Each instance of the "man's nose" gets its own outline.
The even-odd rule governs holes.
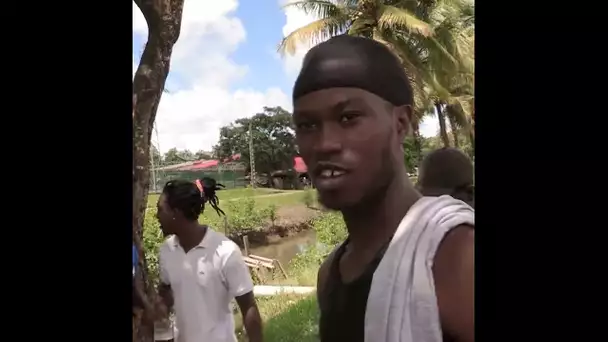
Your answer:
[[[315,152],[321,154],[332,154],[338,152],[342,150],[342,142],[341,135],[339,131],[339,128],[332,124],[327,124],[322,126],[322,128],[319,132],[317,142],[315,145]]]

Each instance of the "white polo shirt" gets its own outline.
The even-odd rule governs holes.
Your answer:
[[[234,333],[234,321],[230,303],[233,298],[243,295],[253,290],[253,285],[248,267],[245,265],[242,254],[238,246],[222,234],[209,229],[200,244],[186,253],[179,244],[176,236],[169,237],[160,248],[160,274],[162,282],[171,286],[174,298],[174,304],[178,334],[176,342],[236,342],[236,337]]]

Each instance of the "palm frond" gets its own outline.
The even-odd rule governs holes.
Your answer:
[[[474,97],[470,96],[462,96],[460,97],[452,97],[448,99],[446,109],[446,113],[452,121],[456,123],[457,127],[464,130],[468,135],[474,136],[474,131],[472,125],[473,121],[472,117]]]
[[[314,0],[304,0],[298,1],[291,2],[283,6],[283,8],[288,8],[293,7],[298,9],[302,11],[307,15],[312,15],[315,17],[320,19],[347,14],[348,10],[348,5],[342,1]]]
[[[429,24],[417,18],[415,14],[405,9],[386,5],[381,5],[378,10],[377,17],[377,23],[380,29],[387,30],[405,29],[406,31],[418,33],[425,37],[433,36],[433,29]]]
[[[334,17],[323,18],[315,21],[296,30],[283,39],[279,45],[278,50],[282,55],[288,54],[293,55],[296,51],[298,45],[303,44],[315,45],[332,37],[343,33],[346,31],[348,23],[348,17],[342,16]]]

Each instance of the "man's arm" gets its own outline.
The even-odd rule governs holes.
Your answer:
[[[245,265],[241,251],[235,243],[234,250],[227,256],[223,265],[222,272],[226,281],[226,284],[230,295],[236,299],[243,317],[243,322],[250,342],[262,342],[262,322],[253,293],[253,284],[248,267]]]
[[[462,225],[448,233],[440,245],[434,260],[433,271],[441,322],[444,333],[460,342],[474,342],[474,230],[472,226]]]
[[[243,295],[235,297],[238,304],[243,317],[243,323],[245,327],[249,341],[252,342],[262,342],[262,322],[261,317],[254,297],[253,290]]]

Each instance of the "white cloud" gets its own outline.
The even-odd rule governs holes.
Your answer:
[[[432,117],[428,116],[427,117],[423,119],[419,127],[420,134],[424,137],[433,137],[438,135],[439,127],[439,123],[437,117],[437,116]]]
[[[304,12],[294,7],[285,7],[283,10],[286,17],[286,23],[283,27],[283,36],[286,37],[298,28],[305,26],[318,19],[316,16],[304,13]],[[312,46],[309,44],[299,44],[294,55],[287,55],[283,58],[285,71],[291,80],[295,81],[295,79],[300,70],[304,56]],[[289,2],[282,0],[281,0],[281,5]],[[290,0],[290,2],[295,0]]]
[[[245,75],[248,71],[247,65],[239,65],[229,58],[246,38],[246,32],[239,18],[234,16],[234,12],[238,6],[238,0],[213,1],[209,0],[186,0],[180,37],[174,48],[171,65],[171,71],[167,85],[168,93],[163,94],[156,117],[161,153],[171,148],[198,150],[210,150],[219,138],[219,128],[238,118],[252,115],[262,110],[263,106],[282,106],[288,110],[291,106],[289,97],[277,88],[270,88],[262,91],[251,89],[230,90],[231,85]],[[133,35],[145,40],[147,36],[147,25],[139,9],[133,4]],[[141,47],[134,46],[134,59],[138,60]],[[137,64],[134,60],[134,70]]]

